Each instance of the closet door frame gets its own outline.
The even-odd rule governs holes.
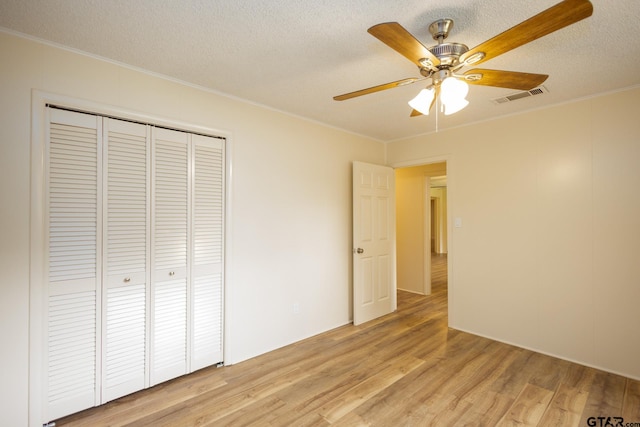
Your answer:
[[[46,331],[46,286],[47,282],[46,259],[46,197],[45,154],[47,130],[48,126],[46,109],[49,105],[71,110],[144,123],[225,139],[225,181],[223,190],[225,202],[224,217],[224,259],[223,328],[222,326],[224,360],[231,360],[231,351],[227,346],[231,301],[232,277],[231,273],[232,257],[232,187],[233,142],[231,132],[135,111],[88,100],[33,89],[31,96],[31,172],[30,195],[30,240],[29,323],[29,382],[28,386],[29,402],[28,412],[29,426],[38,427],[51,420],[44,420],[46,403],[43,398],[44,387],[42,379],[46,370],[43,344]]]

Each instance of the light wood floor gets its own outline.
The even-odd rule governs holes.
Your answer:
[[[184,377],[57,421],[57,426],[147,425],[160,426],[246,426],[360,426],[460,426],[465,425],[588,426],[588,417],[621,417],[635,427],[640,426],[640,382],[447,328],[446,256],[435,256],[433,264],[434,276],[433,295],[426,297],[399,291],[398,312],[357,327],[348,325],[232,366],[205,369]]]

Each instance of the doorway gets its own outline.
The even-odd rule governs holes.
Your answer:
[[[430,295],[436,283],[441,289],[448,267],[447,182],[447,162],[433,163],[396,169],[396,203],[397,289],[421,295]]]

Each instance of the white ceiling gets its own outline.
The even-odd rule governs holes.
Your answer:
[[[411,62],[366,32],[369,27],[382,22],[397,21],[427,46],[435,44],[426,28],[433,20],[446,17],[454,19],[454,27],[447,41],[463,43],[470,48],[555,4],[560,0],[348,0],[301,1],[291,0],[0,0],[0,27],[49,41],[204,87],[226,94],[383,141],[390,141],[433,131],[436,127],[436,115],[409,118],[411,108],[406,104],[425,84],[418,83],[339,102],[333,100],[332,96],[409,77],[419,77],[419,72]],[[496,106],[491,100],[517,91],[483,86],[471,86],[468,98],[471,105],[457,114],[437,117],[438,128],[442,129],[515,113],[640,84],[640,26],[640,0],[593,0],[593,16],[484,63],[480,67],[551,75],[545,83],[549,93]]]

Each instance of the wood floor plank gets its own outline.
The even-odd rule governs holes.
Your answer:
[[[235,365],[205,369],[83,412],[56,421],[57,427],[72,426],[229,426],[318,427],[341,426],[492,426],[497,425],[586,426],[589,416],[624,416],[627,422],[640,422],[640,382],[604,372],[448,328],[447,309],[446,256],[433,257],[433,295],[424,296],[398,291],[398,311],[359,326],[346,325]]]
[[[588,392],[582,389],[571,387],[566,384],[561,384],[555,393],[540,422],[540,426],[564,426],[571,427],[580,425],[580,420],[588,398]]]
[[[424,419],[424,422],[434,426],[455,426],[460,425],[462,419],[471,411],[472,405],[467,402],[461,401],[454,396],[444,396],[433,400],[434,400],[434,404],[430,406]]]
[[[322,407],[320,411],[321,415],[330,422],[334,423],[362,404],[367,400],[423,364],[423,360],[417,359],[412,356],[403,356],[391,361],[389,365],[380,370],[374,375],[361,382],[343,393]]]
[[[242,408],[235,410],[220,418],[213,420],[205,425],[216,426],[214,425],[235,426],[265,425],[265,418],[272,412],[285,406],[287,404],[276,396],[270,396],[263,399],[258,399],[253,403]]]
[[[262,399],[269,398],[278,391],[295,383],[308,376],[307,373],[298,368],[294,368],[272,379],[242,390],[234,394],[217,396],[210,395],[203,399],[193,399],[189,405],[183,405],[173,408],[168,414],[164,413],[157,417],[152,416],[139,420],[146,425],[162,426],[189,425],[209,425],[235,412],[254,404]]]
[[[427,357],[425,364],[364,404],[357,412],[366,420],[372,420],[391,419],[396,420],[410,417],[414,419],[419,416],[414,408],[424,407],[422,415],[428,419],[435,418],[442,403],[442,397],[446,395],[446,410],[448,418],[454,418],[462,415],[468,404],[452,393],[458,388],[459,373],[474,363],[481,364],[489,360],[488,354],[482,352],[491,341],[480,340],[475,347],[464,335],[458,335],[452,344],[452,352],[459,355],[456,359],[445,359],[438,357]]]
[[[509,363],[517,354],[513,347],[495,342],[486,347],[483,351],[480,357],[464,366],[459,372],[451,391],[457,398],[472,402],[484,394],[495,380],[501,376],[505,368]]]
[[[472,408],[459,420],[461,425],[486,426],[495,426],[502,418],[513,404],[514,398],[498,393],[490,391],[485,391],[480,398],[474,398]]]
[[[377,424],[370,422],[366,421],[357,414],[353,412],[350,412],[340,419],[338,423],[332,423],[328,425],[336,425],[348,427],[365,427],[374,426]]]
[[[398,420],[397,425],[416,426],[449,426],[472,425],[479,425],[476,418],[472,417],[472,410],[473,406],[470,403],[462,401],[455,396],[438,393],[437,392],[408,411],[404,412],[399,412],[395,415],[394,420]],[[462,421],[466,419],[471,421]]]
[[[570,364],[569,368],[567,369],[565,377],[562,379],[562,383],[568,387],[577,389],[588,392],[592,386],[597,370],[592,368],[576,364]]]
[[[529,381],[534,373],[533,363],[529,363],[535,354],[518,348],[516,356],[512,361],[506,365],[502,375],[491,385],[490,389],[500,394],[506,395],[514,399],[519,395],[523,388]]]
[[[188,377],[178,379],[161,384],[153,388],[129,395],[101,406],[101,411],[91,410],[84,411],[70,416],[65,419],[65,425],[72,425],[76,422],[80,425],[103,425],[118,426],[125,425],[133,420],[138,420],[156,413],[169,406],[179,405],[203,394],[223,387],[228,384],[221,377],[221,372],[215,367],[210,367],[196,372]]]
[[[430,319],[399,335],[389,335],[386,340],[376,345],[375,353],[378,357],[389,358],[401,353],[412,354],[421,359],[425,359],[424,355],[439,348],[444,352],[443,340],[447,328],[443,328],[442,320],[436,319]]]
[[[296,425],[310,412],[319,411],[322,406],[374,375],[384,362],[376,357],[368,357],[366,350],[363,346],[358,352],[354,352],[350,358],[339,359],[343,362],[338,364],[327,362],[325,367],[320,366],[314,369],[314,373],[300,383],[299,387],[287,389],[278,392],[278,396],[287,403],[287,407],[274,411],[266,419],[270,421],[276,418],[285,425]],[[300,393],[301,389],[305,392]]]
[[[637,380],[627,379],[627,383],[623,403],[622,417],[629,422],[637,422],[640,426],[640,381]]]
[[[617,375],[600,371],[597,371],[594,378],[584,410],[582,414],[580,424],[583,425],[588,425],[588,419],[591,417],[606,417],[621,416],[627,379]]]
[[[553,391],[531,384],[527,384],[522,391],[503,418],[498,422],[497,426],[537,426],[543,415],[553,396]]]
[[[446,382],[446,373],[438,370],[437,365],[439,361],[430,359],[411,372],[364,403],[355,410],[365,421],[379,424],[381,420],[395,420],[415,414],[417,409],[425,403],[429,395],[436,394],[437,385],[433,384]],[[431,386],[430,393],[423,390],[427,386]]]
[[[551,390],[555,390],[566,375],[570,362],[562,360],[546,355],[535,353],[530,362],[534,364],[534,373],[530,380],[531,383],[545,389]]]

